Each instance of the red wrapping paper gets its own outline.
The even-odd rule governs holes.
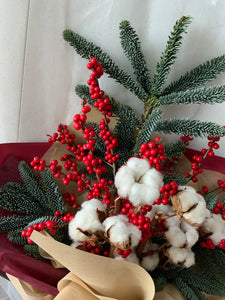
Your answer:
[[[21,247],[12,243],[7,240],[6,234],[0,234],[0,270],[4,272],[12,275],[27,282],[45,292],[49,294],[55,295],[59,292],[56,287],[58,281],[69,272],[65,269],[55,269],[53,266],[46,262],[39,261],[31,257],[27,256]],[[1,185],[9,181],[19,181],[19,173],[17,167],[19,161],[24,159],[27,163],[32,160],[33,156],[37,155],[40,157],[46,152],[51,145],[47,143],[19,143],[17,144],[4,144],[0,145],[0,185]],[[202,168],[208,170],[216,171],[225,175],[225,158],[221,157],[213,157],[211,158],[206,158],[202,165]],[[187,149],[185,155],[190,161],[194,154],[198,154],[199,152],[191,149]],[[5,215],[10,215],[7,211],[0,209],[0,216]]]

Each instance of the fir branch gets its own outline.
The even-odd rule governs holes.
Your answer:
[[[37,204],[35,199],[32,199],[32,195],[28,193],[25,184],[21,184],[16,182],[8,182],[1,188],[0,189],[0,206],[10,211],[25,212],[23,213],[31,214],[29,213],[39,214],[40,212],[40,208]]]
[[[167,120],[158,121],[158,122],[155,127],[155,131],[159,132],[170,133],[174,133],[180,135],[192,135],[197,137],[208,136],[208,135],[213,136],[224,136],[225,134],[225,128],[219,125],[212,122],[203,121],[186,119],[169,119]]]
[[[181,155],[185,150],[185,146],[183,141],[179,140],[178,141],[169,143],[170,144],[164,144],[165,154],[167,158],[172,158],[174,157],[179,158]]]
[[[161,117],[162,112],[161,110],[157,108],[158,109],[154,109],[151,114],[149,114],[148,118],[145,122],[143,126],[138,135],[134,149],[135,153],[139,153],[139,149],[142,143],[145,143],[149,141],[152,133],[152,132],[159,126],[157,125]]]
[[[92,99],[90,94],[89,91],[89,87],[85,85],[78,85],[75,87],[75,91],[76,95],[77,95],[81,98],[86,100],[88,104],[92,106],[93,108],[96,101]]]
[[[210,193],[205,196],[205,200],[207,207],[209,210],[213,210],[213,209],[217,202],[217,195],[214,193]]]
[[[166,174],[166,172],[163,176],[163,178],[164,184],[169,183],[172,181],[174,181],[179,185],[186,185],[188,183],[189,179],[188,180],[185,176],[179,175],[181,174],[172,173]]]
[[[200,290],[194,289],[185,282],[182,278],[178,277],[179,278],[175,278],[175,283],[185,298],[185,299],[190,300],[207,300],[206,296],[199,291]]]
[[[13,230],[21,227],[24,226],[30,222],[34,218],[33,215],[28,215],[30,216],[11,216],[5,217],[5,216],[0,218],[0,232],[7,232],[13,229]]]
[[[175,61],[177,54],[178,51],[180,47],[182,39],[182,34],[185,33],[188,26],[192,21],[192,17],[188,16],[184,16],[179,20],[177,21],[167,43],[165,50],[162,54],[160,61],[157,65],[156,68],[156,74],[154,75],[152,93],[156,95],[159,95],[162,89],[162,87],[169,73],[171,66]]]
[[[164,95],[169,94],[173,92],[185,91],[187,89],[194,89],[201,86],[206,84],[208,82],[218,77],[221,73],[225,72],[225,54],[220,56],[212,59],[198,66],[189,72],[182,76],[176,81],[172,83],[167,87],[163,90],[162,94]]]
[[[8,232],[7,236],[8,240],[16,244],[23,245],[27,244],[27,239],[21,235],[22,231],[23,231],[23,227],[21,227],[14,230],[10,230],[12,231]]]
[[[157,269],[152,272],[150,272],[150,274],[152,277],[154,281],[155,287],[155,291],[158,292],[162,290],[163,289],[167,282],[167,277],[162,274],[163,273],[157,270],[159,269]]]
[[[121,44],[125,54],[128,58],[129,59],[134,70],[134,74],[136,75],[137,80],[141,85],[145,91],[146,93],[150,94],[151,90],[151,82],[145,59],[143,53],[142,53],[139,39],[135,31],[127,20],[125,20],[120,23],[120,34]]]
[[[92,42],[89,42],[84,38],[78,34],[69,29],[68,29],[63,32],[63,37],[76,51],[81,57],[88,59],[91,57],[95,57],[103,67],[104,71],[109,74],[110,77],[114,79],[128,89],[133,93],[140,99],[143,101],[147,98],[147,94],[141,86],[141,85],[134,81],[131,76],[122,70],[115,64],[107,53],[103,52],[101,48],[97,46]]]
[[[63,209],[63,205],[62,196],[60,192],[57,184],[54,177],[53,176],[50,172],[49,170],[46,170],[40,173],[41,180],[42,178],[41,184],[44,194],[45,194],[46,204],[48,208],[49,214],[55,214],[55,213],[58,209],[62,214]]]
[[[46,207],[45,195],[44,194],[42,189],[41,189],[39,177],[35,174],[34,170],[33,170],[23,161],[21,161],[18,166],[20,174],[21,177],[24,182],[28,193],[32,195],[32,197],[36,199],[36,202],[44,208]]]
[[[208,104],[221,103],[225,101],[225,86],[217,86],[219,87],[201,88],[200,88],[192,90],[181,91],[176,93],[172,93],[164,96],[159,97],[160,103],[160,105],[181,104]]]

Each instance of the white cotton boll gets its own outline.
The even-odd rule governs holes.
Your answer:
[[[195,262],[194,257],[194,253],[190,250],[192,249],[180,248],[172,247],[168,249],[168,253],[169,257],[172,261],[172,262],[176,264],[181,263],[187,268],[194,264]]]
[[[146,217],[149,217],[151,221],[152,220],[157,212],[162,212],[165,214],[163,215],[173,214],[174,212],[170,206],[168,205],[159,204],[161,205],[154,204],[156,205],[152,205],[152,207],[151,211],[149,211],[146,215]]]
[[[186,248],[190,248],[197,242],[199,238],[199,234],[197,229],[194,227],[183,221],[181,223],[181,229],[185,232],[186,236]]]
[[[85,241],[89,238],[77,229],[78,228],[79,228],[83,230],[89,230],[93,232],[98,231],[103,231],[103,227],[99,219],[97,214],[96,209],[83,209],[77,212],[77,213],[71,222],[70,222],[68,227],[69,233],[70,238],[74,241]]]
[[[199,201],[197,206],[194,208],[189,211],[191,212],[185,213],[184,213],[183,217],[187,220],[188,220],[192,223],[194,223],[200,225],[203,223],[206,217],[207,211],[206,205],[205,201]]]
[[[115,185],[118,190],[118,194],[122,197],[124,198],[128,197],[129,191],[133,183],[135,182],[134,173],[130,168],[126,166],[122,166],[117,172],[115,178]]]
[[[140,180],[140,183],[142,183],[151,187],[160,188],[163,184],[163,178],[162,174],[155,169],[153,168],[152,168],[146,172],[142,177]]]
[[[129,222],[128,227],[130,232],[131,238],[131,246],[132,248],[137,246],[138,245],[141,238],[142,234],[138,227],[130,223]]]
[[[177,215],[174,216],[170,218],[166,219],[165,226],[168,228],[172,226],[176,226],[179,227],[180,225],[180,221]],[[174,213],[173,211],[168,214],[168,215],[172,215]]]
[[[131,203],[135,206],[136,206],[140,204],[145,204],[150,205],[158,198],[160,194],[158,189],[152,188],[149,187],[143,184],[135,183],[131,186],[131,188],[129,192],[129,199]]]
[[[135,179],[137,182],[150,168],[150,166],[147,160],[134,157],[131,157],[127,162],[127,167],[131,169],[134,173]]]
[[[172,246],[177,247],[182,247],[186,242],[186,236],[184,232],[179,228],[181,227],[173,226],[171,227],[169,227],[168,231],[165,232],[165,236],[168,241],[169,241]]]
[[[91,209],[95,210],[97,209],[101,211],[106,211],[107,206],[105,205],[107,204],[103,204],[100,200],[94,198],[88,201],[84,201],[81,206],[83,210],[84,209]]]
[[[195,256],[194,252],[191,251],[191,249],[186,249],[189,250],[190,250],[188,254],[184,263],[184,267],[189,268],[195,264]]]
[[[113,216],[109,217],[104,220],[103,225],[105,229],[106,232],[111,226],[112,226],[119,222],[128,223],[129,223],[128,217],[124,215],[116,215],[118,216]]]
[[[120,255],[115,256],[115,259],[123,261],[126,261],[140,265],[140,264],[139,260],[137,256],[133,251],[132,253],[125,258],[124,258]]]
[[[210,214],[210,216],[203,225],[203,230],[209,233],[220,232],[225,232],[225,222],[222,220],[221,215]]]
[[[127,242],[128,240],[129,242],[130,231],[128,226],[129,225],[122,222],[118,222],[110,228],[110,232],[109,235],[110,241],[114,244],[118,244],[116,243],[122,244]]]
[[[216,232],[214,233],[208,237],[211,238],[213,242],[215,245],[219,245],[219,244],[223,238],[224,240],[225,238],[225,234],[220,232]]]
[[[159,255],[160,254],[156,253],[155,254],[147,256],[145,256],[141,262],[141,266],[145,268],[148,271],[152,271],[158,266],[159,262]]]
[[[179,195],[179,197],[182,207],[182,211],[184,212],[188,210],[197,203],[198,203],[198,199],[196,190],[193,188],[186,186],[183,190]]]

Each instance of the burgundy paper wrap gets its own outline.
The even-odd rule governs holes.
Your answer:
[[[46,262],[39,261],[26,255],[23,250],[22,247],[15,245],[7,240],[6,234],[0,234],[0,270],[1,270],[27,282],[49,294],[56,295],[58,292],[56,287],[58,281],[69,272],[65,269],[54,269],[53,266]],[[50,146],[48,143],[18,143],[16,144],[4,144],[0,145],[0,185],[1,185],[9,181],[19,181],[19,173],[17,167],[19,161],[24,160],[29,163],[35,155],[42,156],[47,151]],[[215,171],[225,174],[225,158],[219,157],[211,157],[213,158],[208,158],[203,162],[202,167],[204,169]],[[185,155],[190,160],[194,154],[199,154],[198,151],[187,149]],[[2,209],[0,209],[0,216],[10,214]]]

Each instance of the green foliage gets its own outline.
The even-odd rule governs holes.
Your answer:
[[[18,229],[16,228],[24,226],[28,223],[34,218],[33,215],[23,216],[18,216],[15,215],[6,217],[5,216],[0,218],[0,232],[7,232],[11,230]]]
[[[185,185],[187,184],[189,180],[184,176],[180,175],[181,174],[171,173],[167,174],[165,173],[163,177],[164,184],[169,183],[172,181],[174,181],[179,185]]]
[[[35,244],[28,244],[24,246],[24,250],[31,256],[39,260],[45,260],[40,254],[38,248],[39,247]]]
[[[219,125],[212,122],[203,121],[186,119],[168,119],[170,120],[166,120],[158,121],[158,122],[155,127],[155,131],[159,132],[170,133],[174,133],[180,135],[192,135],[198,137],[211,135],[209,136],[224,136],[225,134],[225,128]]]
[[[68,29],[63,32],[63,36],[66,41],[70,43],[70,44],[76,51],[81,57],[88,59],[91,57],[95,57],[99,61],[103,67],[104,71],[109,74],[111,78],[113,78],[118,82],[128,89],[133,93],[140,99],[143,101],[147,96],[147,94],[141,86],[141,85],[134,81],[131,76],[119,68],[112,60],[108,54],[103,51],[100,47],[96,46],[93,42],[89,42],[84,38],[78,34],[69,29]]]
[[[176,92],[163,96],[159,97],[160,103],[160,105],[179,104],[208,104],[221,103],[225,101],[225,86],[217,86],[219,87],[205,88],[200,88],[192,90],[181,91],[176,93]]]
[[[147,119],[144,123],[142,128],[139,132],[138,136],[137,137],[136,144],[134,149],[135,153],[139,153],[139,149],[142,143],[145,143],[149,141],[152,133],[155,129],[161,117],[162,112],[161,110],[157,108],[158,109],[154,109],[151,114],[150,113]]]
[[[176,81],[172,83],[167,87],[163,90],[162,94],[164,95],[169,94],[173,92],[185,91],[187,89],[194,89],[200,86],[204,85],[208,82],[214,79],[219,75],[224,72],[225,72],[225,55],[224,55],[217,57],[210,60],[198,66],[189,72],[182,76]]]
[[[207,194],[205,198],[206,204],[208,209],[212,210],[216,204],[217,202],[217,195],[214,193],[211,193]]]
[[[152,272],[150,272],[150,274],[152,277],[154,281],[155,287],[156,292],[158,292],[162,290],[168,281],[166,276],[161,273],[163,272],[161,272],[157,269]]]
[[[7,238],[12,242],[20,245],[24,245],[27,244],[27,240],[26,238],[21,236],[21,232],[23,231],[23,227],[19,227],[21,228],[18,228],[14,230],[9,231],[7,235]]]
[[[177,140],[179,141],[173,142],[172,142],[169,144],[164,144],[165,154],[167,158],[172,158],[174,157],[179,158],[181,154],[185,151],[185,146],[183,141]]]
[[[75,93],[81,98],[86,100],[88,104],[89,104],[94,107],[95,100],[92,99],[89,93],[89,87],[85,85],[77,85],[75,88]]]
[[[185,299],[190,300],[207,300],[206,296],[199,291],[195,289],[194,289],[186,283],[183,279],[178,277],[179,278],[175,278],[175,283],[185,298]]]
[[[179,20],[178,20],[174,26],[173,33],[172,31],[168,41],[165,49],[161,57],[159,62],[156,67],[156,73],[153,78],[153,84],[152,93],[156,95],[159,95],[162,89],[162,87],[166,80],[170,70],[171,66],[175,61],[177,54],[181,44],[182,38],[183,33],[185,33],[188,26],[192,21],[192,17],[188,16],[184,16]]]
[[[120,23],[120,34],[121,44],[124,51],[124,52],[130,61],[132,66],[134,70],[134,74],[136,75],[137,80],[148,94],[151,92],[151,82],[148,69],[147,68],[144,56],[141,50],[140,42],[138,37],[135,31],[127,20],[125,20]]]

